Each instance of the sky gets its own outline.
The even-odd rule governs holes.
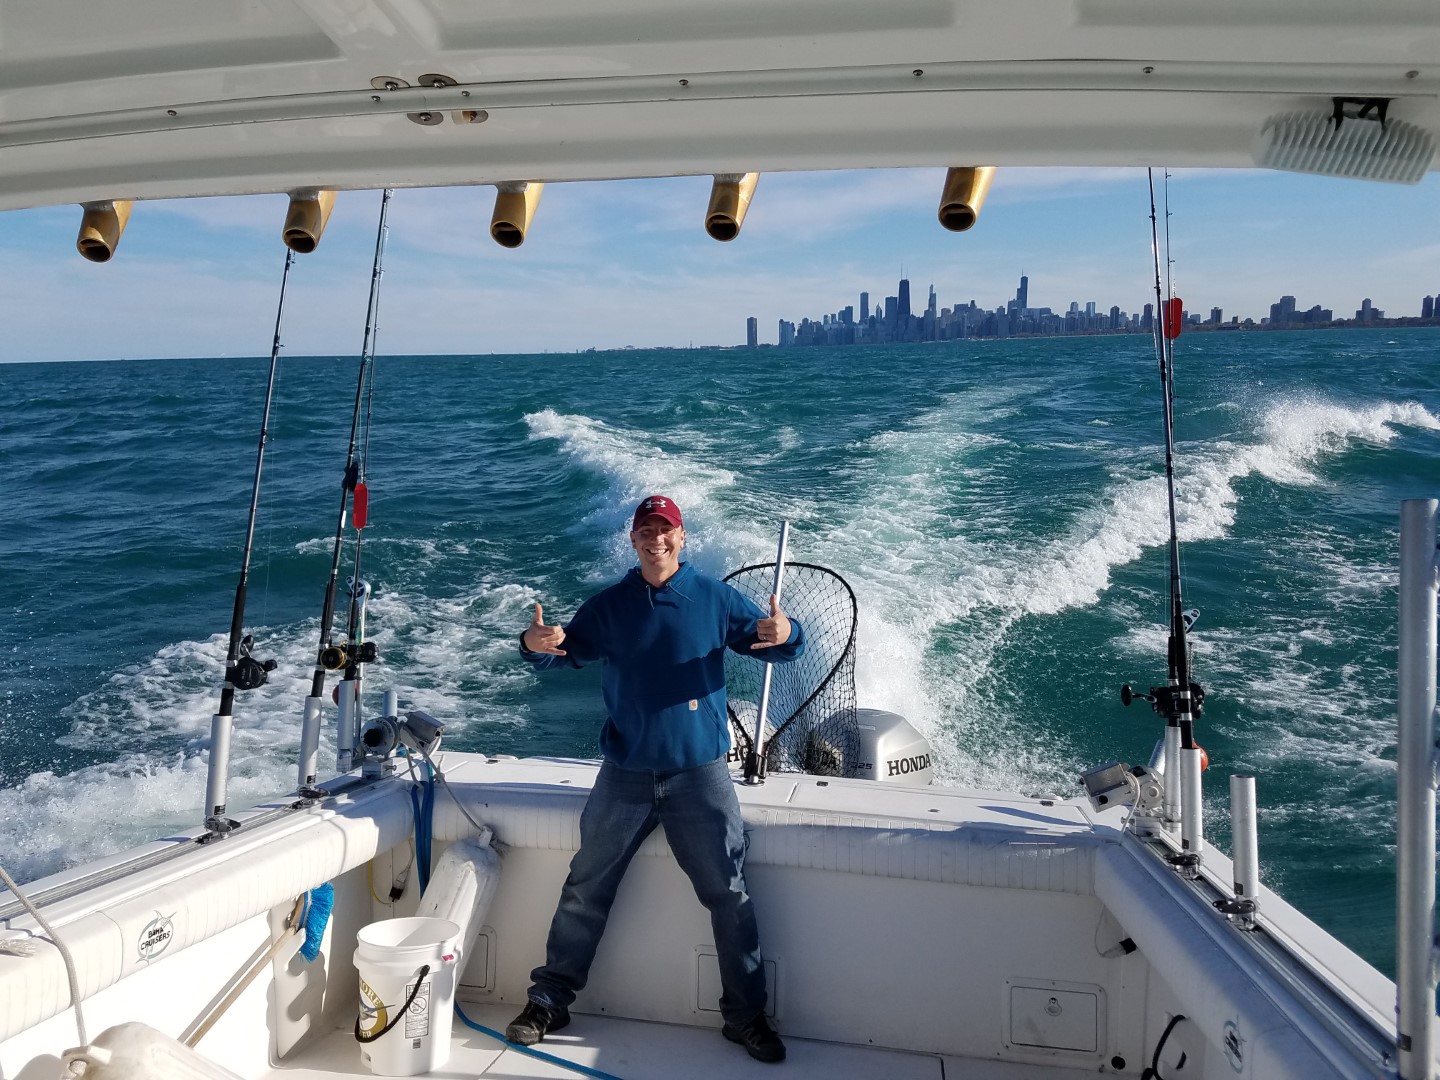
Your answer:
[[[746,317],[758,317],[761,343],[776,341],[778,319],[823,318],[870,293],[872,305],[895,293],[903,270],[917,311],[933,283],[941,308],[972,300],[991,309],[1013,297],[1022,271],[1028,276],[1030,305],[1065,310],[1072,301],[1136,311],[1154,296],[1145,169],[1014,169],[999,170],[979,222],[969,233],[947,233],[935,219],[944,170],[927,169],[762,175],[741,235],[729,244],[712,241],[702,232],[711,179],[699,177],[547,185],[529,236],[521,249],[501,249],[488,236],[493,188],[399,189],[392,200],[378,334],[379,355],[522,353],[639,347],[744,344]],[[105,265],[88,264],[74,251],[80,208],[56,207],[0,213],[0,362],[269,354],[284,253],[279,237],[287,200],[267,195],[138,203],[115,257]],[[1348,318],[1367,296],[1389,315],[1419,315],[1423,296],[1440,294],[1440,172],[1413,187],[1258,171],[1181,171],[1170,178],[1170,251],[1175,291],[1190,311],[1260,319],[1283,293]],[[285,314],[284,351],[291,355],[354,355],[361,349],[380,193],[342,191],[319,249],[296,260]]]

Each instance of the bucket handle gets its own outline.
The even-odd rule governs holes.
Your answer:
[[[421,967],[414,986],[402,1007],[389,1022],[378,1032],[372,1035],[361,1034],[360,1025],[360,1019],[357,1015],[354,1031],[354,1037],[362,1044],[374,1042],[391,1030],[408,1011],[430,971],[430,967],[427,963]]]

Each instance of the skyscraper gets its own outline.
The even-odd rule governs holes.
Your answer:
[[[869,293],[863,290],[860,294],[860,317],[862,322],[868,321],[870,315],[869,304]]]
[[[747,319],[747,346],[753,348],[758,346],[758,319],[752,316]]]
[[[908,321],[912,314],[910,299],[910,282],[903,278],[899,281],[898,300],[898,311],[900,319]]]
[[[1271,305],[1270,312],[1270,321],[1272,325],[1282,325],[1291,323],[1295,321],[1296,305],[1296,298],[1292,295],[1286,295],[1281,297],[1280,301],[1276,304]]]
[[[1029,306],[1028,301],[1028,277],[1022,274],[1016,296],[1017,307],[1022,311],[1026,310]]]

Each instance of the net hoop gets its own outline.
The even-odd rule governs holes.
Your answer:
[[[808,572],[813,582],[824,582],[831,591],[827,604],[838,618],[846,618],[845,638],[832,663],[801,702],[778,724],[765,724],[771,729],[766,744],[766,755],[780,750],[780,738],[826,692],[836,693],[832,687],[838,677],[849,676],[842,695],[849,700],[835,711],[848,714],[849,725],[854,727],[854,650],[861,607],[849,582],[828,567],[785,560],[786,585],[791,585],[793,572]],[[757,599],[756,592],[763,581],[763,596],[769,595],[776,562],[748,564],[725,575],[723,581],[763,607],[763,599]],[[755,740],[728,699],[726,705],[732,728],[739,736],[747,753],[755,751]],[[755,591],[738,588],[733,583],[741,577],[757,579]],[[813,726],[815,730],[832,720],[834,713],[829,713]],[[806,624],[806,635],[811,636],[819,629]],[[779,608],[786,608],[783,594]],[[836,582],[845,592],[833,589]],[[852,763],[844,762],[847,771]]]

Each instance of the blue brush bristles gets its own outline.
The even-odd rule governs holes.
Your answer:
[[[309,891],[303,925],[304,940],[298,952],[309,962],[313,962],[319,954],[325,930],[334,906],[334,885],[328,882]]]

